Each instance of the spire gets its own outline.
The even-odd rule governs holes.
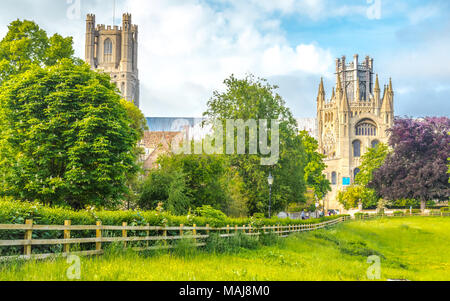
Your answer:
[[[333,86],[332,91],[332,98],[330,99],[334,99],[335,97],[335,89]]]
[[[392,91],[393,89],[392,82],[392,78],[390,78],[389,81],[389,90]]]
[[[323,77],[321,77],[321,81],[319,87],[319,95],[321,94],[325,94],[323,79]]]
[[[380,92],[379,80],[378,75],[377,73],[376,75],[376,79],[374,91],[376,92]]]
[[[340,88],[339,87],[340,93],[338,93],[339,101],[339,107],[340,111],[345,112],[349,111],[349,104],[347,96],[347,93]],[[340,80],[339,81],[340,83]]]
[[[323,81],[323,78],[321,78],[321,81],[319,86],[318,97],[317,96],[318,109],[321,109],[323,106],[325,102],[325,93]]]

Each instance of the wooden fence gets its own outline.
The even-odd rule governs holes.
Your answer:
[[[204,240],[208,238],[213,231],[218,233],[220,237],[232,237],[240,232],[246,235],[253,236],[266,235],[264,234],[273,233],[282,237],[286,237],[292,233],[311,231],[324,228],[341,223],[351,218],[349,217],[339,217],[339,218],[315,224],[306,224],[282,226],[278,225],[274,226],[252,227],[251,225],[245,226],[230,226],[219,228],[209,227],[209,225],[202,227],[193,226],[189,227],[182,225],[178,227],[134,226],[128,226],[126,222],[121,226],[110,226],[102,225],[100,221],[95,225],[71,225],[71,220],[65,221],[64,225],[37,225],[33,224],[33,220],[28,220],[23,224],[0,224],[0,230],[17,230],[24,231],[24,239],[20,240],[0,240],[0,247],[23,246],[23,255],[0,257],[0,261],[5,261],[17,259],[25,260],[36,259],[34,260],[44,259],[52,257],[65,257],[69,255],[77,255],[86,256],[103,254],[102,244],[122,242],[126,248],[127,243],[138,242],[146,242],[146,247],[132,248],[137,251],[164,249],[170,249],[175,245],[166,243],[184,239],[191,239],[195,240],[197,246],[205,246]],[[63,253],[37,254],[32,254],[32,246],[63,245]],[[63,231],[64,239],[33,239],[33,231]],[[95,250],[91,250],[78,252],[71,252],[71,245],[78,244],[87,244],[90,243],[95,243]],[[95,237],[87,238],[71,238],[71,231],[95,231]],[[105,231],[122,231],[121,237],[108,237],[103,235]],[[128,236],[129,231],[142,231],[146,233],[146,236]],[[150,246],[148,242],[163,242],[163,244]],[[158,233],[150,237],[150,231]]]
[[[372,214],[367,213],[360,215],[356,216],[355,214],[355,219],[360,220],[372,219],[382,217],[409,217],[413,216],[428,217],[450,217],[450,212],[438,212],[418,213],[412,213],[406,212],[402,214],[388,213],[390,214],[376,214],[372,213]]]

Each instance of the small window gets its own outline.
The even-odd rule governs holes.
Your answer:
[[[354,180],[355,180],[357,175],[360,173],[360,169],[359,168],[355,168],[354,171]]]
[[[355,140],[353,143],[353,156],[356,157],[360,157],[361,155],[361,142],[359,140]]]
[[[375,148],[381,143],[377,140],[373,140],[375,141],[372,141],[371,146],[372,144],[372,148]]]
[[[332,185],[337,185],[337,174],[336,172],[332,172]]]

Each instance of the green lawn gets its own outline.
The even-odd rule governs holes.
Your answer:
[[[430,217],[410,217],[382,219],[342,224],[332,229],[294,235],[286,239],[280,244],[264,247],[254,250],[242,250],[235,254],[209,254],[200,250],[187,258],[168,254],[137,254],[133,252],[114,253],[100,257],[81,258],[81,280],[158,280],[162,281],[173,280],[205,281],[210,280],[241,280],[245,281],[280,280],[367,280],[367,270],[371,264],[367,263],[367,257],[376,253],[381,259],[381,280],[392,279],[425,280],[450,280],[450,218]],[[67,280],[66,272],[69,266],[64,258],[52,261],[2,264],[0,268],[0,280]]]

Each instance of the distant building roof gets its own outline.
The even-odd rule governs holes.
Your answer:
[[[171,117],[149,117],[151,118],[146,118],[150,132],[179,132],[184,130],[187,125],[190,129],[191,128],[197,125],[202,122],[205,118],[201,118]]]

